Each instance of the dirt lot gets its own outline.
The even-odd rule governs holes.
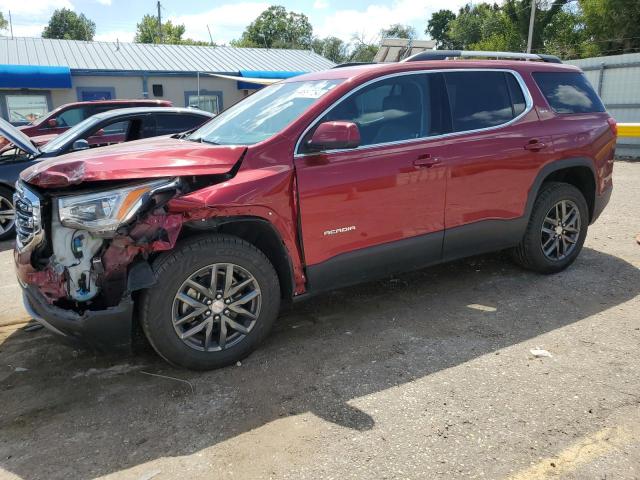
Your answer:
[[[202,374],[170,368],[151,353],[128,358],[105,357],[61,343],[45,331],[29,333],[21,330],[28,318],[22,308],[12,270],[10,244],[0,245],[0,478],[47,479],[65,478],[186,479],[209,478],[493,478],[640,478],[640,247],[633,238],[640,232],[640,163],[617,163],[613,201],[589,234],[584,252],[572,269],[554,276],[541,276],[519,270],[502,254],[479,257],[328,294],[295,307],[284,315],[266,344],[239,366]],[[534,358],[530,350],[537,347],[550,351],[552,358]]]

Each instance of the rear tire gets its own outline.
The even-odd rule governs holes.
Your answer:
[[[152,266],[157,279],[156,285],[143,293],[141,300],[141,322],[144,333],[157,353],[171,364],[197,370],[209,370],[233,364],[251,353],[268,334],[279,313],[280,299],[280,287],[275,269],[263,253],[252,245],[239,238],[227,235],[212,235],[188,240],[167,255],[159,257]]]
[[[524,268],[546,274],[555,273],[563,270],[573,263],[581,251],[586,237],[589,221],[589,213],[586,201],[582,193],[575,187],[569,184],[556,182],[550,182],[543,185],[535,202],[523,240],[512,252],[515,262]]]
[[[13,202],[13,192],[11,189],[4,187],[0,187],[0,241],[12,239],[15,237],[15,208]]]

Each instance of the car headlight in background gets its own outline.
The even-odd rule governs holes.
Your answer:
[[[177,186],[176,179],[156,181],[95,193],[58,198],[58,209],[60,221],[65,227],[81,229],[97,233],[108,233],[113,232],[121,225],[129,221],[146,202],[151,194]]]

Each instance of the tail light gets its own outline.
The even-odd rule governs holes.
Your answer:
[[[614,118],[610,117],[609,117],[607,121],[611,130],[615,137],[616,136],[617,138],[618,133],[618,129],[616,120]]]

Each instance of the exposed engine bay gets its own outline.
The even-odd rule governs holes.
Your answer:
[[[19,277],[25,283],[36,286],[49,303],[80,311],[107,308],[118,304],[126,294],[153,285],[154,279],[148,260],[151,254],[173,249],[186,219],[181,213],[171,213],[167,205],[170,200],[201,187],[204,180],[210,185],[230,178],[226,175],[213,178],[184,180],[180,178],[158,180],[153,182],[128,184],[112,190],[80,192],[38,192],[42,201],[36,200],[31,186],[23,185],[17,195],[18,235],[16,261]]]

